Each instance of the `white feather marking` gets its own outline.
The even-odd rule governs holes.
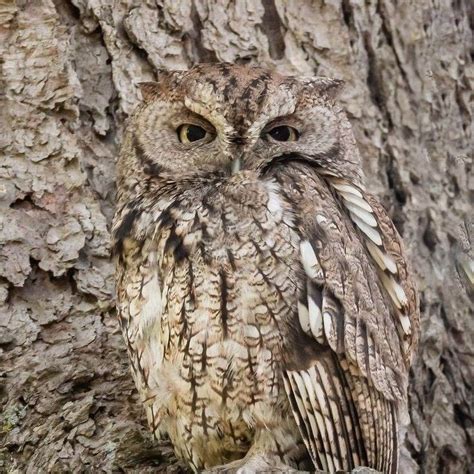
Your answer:
[[[333,317],[331,313],[327,311],[324,311],[322,316],[323,318],[324,331],[327,339],[331,347],[335,351],[337,351],[337,336],[335,332],[335,328],[333,322]]]
[[[301,258],[304,269],[307,275],[311,279],[318,279],[318,273],[319,264],[316,255],[312,246],[309,241],[301,241],[300,246]]]
[[[458,255],[457,260],[459,265],[462,269],[465,275],[469,281],[471,285],[474,285],[474,259],[470,258],[467,254],[462,254]]]
[[[294,227],[294,220],[292,215],[288,212],[284,212],[283,215],[282,219],[285,224],[289,227]]]
[[[255,325],[245,325],[243,329],[245,339],[254,340],[249,342],[253,342],[256,340],[258,341],[260,338],[260,333],[258,329]]]
[[[377,246],[376,246],[371,242],[367,240],[366,243],[367,248],[369,252],[373,259],[380,268],[382,270],[386,270],[386,265],[382,256],[381,252]]]
[[[194,248],[194,245],[197,240],[198,240],[198,236],[199,234],[195,232],[191,232],[193,233],[186,233],[183,239],[183,246],[187,248]]]
[[[400,314],[399,317],[401,325],[403,330],[406,335],[411,335],[411,322],[409,318],[409,317],[404,314]]]
[[[298,405],[298,410],[300,413],[303,420],[304,422],[304,416],[305,411],[301,397],[300,393],[293,379],[293,372],[288,372],[288,376],[289,384],[291,385],[291,389],[287,391],[289,392],[287,393],[293,393],[294,397],[295,397],[296,405]],[[296,418],[299,424],[301,423],[301,419],[298,415]]]
[[[305,333],[309,333],[310,332],[310,328],[309,313],[308,308],[302,303],[298,301],[298,316],[300,324],[302,328]]]
[[[130,301],[129,308],[129,312],[131,319],[133,319],[137,318],[140,312],[141,308],[141,301],[136,297],[135,297]]]
[[[267,181],[266,186],[268,199],[267,204],[267,208],[269,212],[273,218],[278,220],[282,218],[284,214],[284,210],[281,199],[280,194],[280,188],[279,184],[273,181]]]
[[[404,306],[408,304],[408,300],[406,296],[405,292],[403,289],[392,277],[393,286],[398,299],[399,299],[400,303]]]
[[[275,239],[271,237],[270,238],[270,234],[266,234],[268,235],[265,238],[265,242],[268,246],[269,248],[273,248],[275,245]]]
[[[401,309],[401,303],[399,299],[395,290],[394,285],[395,282],[392,277],[387,276],[385,273],[380,273],[380,277],[383,284],[385,288],[389,294],[392,300],[398,309]]]
[[[382,245],[382,239],[378,231],[375,229],[366,224],[365,222],[360,219],[355,215],[351,213],[351,217],[353,221],[365,235],[377,245]]]
[[[372,213],[373,211],[372,207],[362,198],[358,196],[352,194],[346,193],[340,193],[341,197],[346,201],[346,204],[350,202],[351,203],[355,205],[368,212]]]
[[[367,224],[372,227],[377,227],[377,222],[375,218],[371,213],[366,211],[351,203],[347,202],[345,204],[347,208],[350,212],[351,214],[355,215],[362,220]]]
[[[150,324],[155,323],[161,319],[161,291],[160,284],[158,280],[158,276],[155,272],[151,277],[149,281],[143,285],[142,293],[144,302],[141,313],[140,325],[142,330]]]
[[[278,194],[274,191],[270,191],[268,194],[268,198],[267,207],[269,211],[273,214],[275,214],[280,215],[280,214],[282,210],[281,201]]]
[[[296,382],[301,399],[304,405],[306,406],[308,402],[307,398],[307,394],[304,385],[304,383],[298,371],[292,371],[291,373],[295,382]],[[306,407],[303,412],[306,413]]]
[[[296,394],[294,392],[292,385],[290,381],[291,377],[290,373],[288,373],[288,378],[283,376],[283,380],[286,392],[289,397],[293,392],[293,394],[295,399],[298,406],[298,409],[300,409],[300,405],[298,402]],[[298,426],[301,426],[300,416],[294,416],[295,420]]]
[[[327,218],[324,216],[320,214],[317,214],[316,216],[316,220],[318,224],[322,224],[327,222]]]
[[[387,269],[389,271],[393,274],[397,274],[397,266],[394,260],[388,255],[382,252],[380,248],[369,241],[366,241],[366,245],[369,252],[373,258],[380,267],[383,270]]]
[[[323,325],[323,320],[321,310],[315,301],[309,296],[308,299],[309,321],[311,332],[315,338],[320,344],[324,344]]]
[[[333,179],[330,180],[330,181],[333,187],[342,193],[354,195],[360,198],[364,198],[360,191],[353,186],[344,181]]]
[[[314,388],[312,382],[316,376],[314,366],[303,373],[306,387],[307,387],[309,398],[313,407],[314,419],[316,423],[316,428],[313,435],[317,444],[319,448],[317,452],[318,457],[323,467],[323,471],[325,472],[329,471],[326,456],[324,452],[324,448],[321,444],[321,441],[319,440],[319,436],[323,439],[325,436],[325,428],[324,421],[321,415],[320,411],[319,404],[315,396]]]

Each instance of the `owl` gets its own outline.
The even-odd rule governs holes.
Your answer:
[[[365,465],[385,473],[397,473],[399,445],[398,428],[400,411],[406,401],[408,371],[419,337],[418,299],[400,237],[391,220],[376,198],[366,190],[359,154],[348,119],[336,100],[342,81],[319,77],[284,76],[265,68],[225,64],[199,64],[187,71],[158,71],[158,82],[141,84],[143,100],[129,120],[118,163],[117,204],[113,230],[116,264],[117,308],[135,382],[152,431],[157,438],[169,437],[176,453],[194,471],[261,472],[267,469],[347,471]]]

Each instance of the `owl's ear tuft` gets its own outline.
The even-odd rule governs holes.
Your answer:
[[[148,102],[157,97],[161,90],[160,86],[157,82],[153,82],[149,81],[151,82],[142,82],[138,83],[138,86],[140,90],[142,97],[145,102]]]
[[[304,85],[303,87],[308,90],[319,95],[323,95],[331,99],[334,99],[338,97],[344,86],[345,82],[339,79],[334,79],[320,76],[311,77],[303,78],[302,81]]]
[[[165,86],[169,84],[175,84],[179,82],[182,78],[186,71],[180,70],[170,70],[161,68],[156,70],[157,82],[161,85]]]
[[[186,71],[159,69],[156,71],[157,81],[143,82],[139,83],[138,85],[144,101],[147,102],[153,100],[161,93],[166,91],[168,92],[176,88],[177,84],[178,84]]]

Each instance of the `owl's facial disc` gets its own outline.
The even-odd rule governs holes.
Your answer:
[[[200,186],[203,181],[225,178],[240,172],[253,172],[260,177],[274,165],[281,166],[291,161],[302,161],[324,173],[358,177],[357,171],[360,159],[355,148],[347,119],[333,100],[341,82],[322,78],[301,78],[281,75],[261,68],[224,64],[198,65],[187,71],[159,72],[159,83],[146,83],[142,90],[145,100],[134,120],[134,135],[130,143],[136,148],[135,163],[150,179],[161,178],[167,183]]]

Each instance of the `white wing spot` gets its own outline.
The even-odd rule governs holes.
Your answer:
[[[326,337],[332,349],[335,351],[337,350],[335,328],[333,322],[332,315],[329,311],[324,311],[323,313],[324,331],[326,335]]]
[[[382,252],[380,248],[369,241],[366,241],[366,245],[368,250],[372,257],[380,267],[383,270],[387,269],[389,271],[393,274],[397,274],[397,266],[394,260],[388,255]]]
[[[377,245],[382,245],[382,239],[378,231],[372,227],[368,225],[363,221],[353,214],[351,212],[351,217],[353,221],[365,235]]]
[[[368,212],[372,213],[374,211],[373,210],[369,204],[362,198],[358,196],[346,193],[340,193],[340,194],[343,198],[345,202],[344,204],[346,205],[350,203]]]
[[[331,179],[331,183],[333,187],[341,193],[352,195],[356,196],[362,199],[364,197],[363,196],[359,190],[358,190],[353,186],[342,180],[335,179]]]
[[[408,316],[401,314],[399,318],[403,330],[406,335],[411,335],[411,322]]]
[[[302,303],[298,301],[298,316],[300,324],[304,332],[308,333],[310,332],[310,328],[309,313],[308,308]]]
[[[403,306],[407,304],[408,302],[406,295],[402,287],[394,280],[392,276],[387,276],[385,273],[381,272],[380,277],[383,284],[390,296],[392,300],[399,310]]]
[[[311,332],[317,341],[322,344],[324,343],[323,326],[323,319],[322,315],[321,310],[316,303],[311,297],[308,297],[309,320]]]
[[[304,269],[308,277],[312,279],[317,279],[318,277],[319,264],[315,253],[313,247],[309,241],[301,241],[300,245],[301,259]]]
[[[377,222],[374,216],[369,212],[362,209],[357,206],[350,203],[346,203],[346,208],[350,211],[351,215],[355,215],[356,216],[363,221],[368,225],[372,227],[377,227]]]

